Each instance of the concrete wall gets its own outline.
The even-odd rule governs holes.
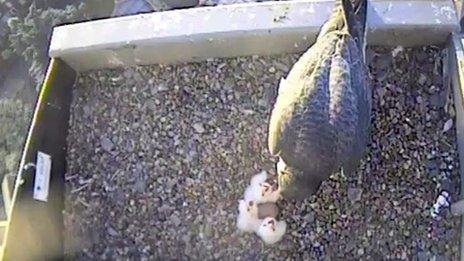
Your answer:
[[[78,71],[138,64],[173,63],[202,60],[212,57],[226,57],[257,54],[273,54],[303,51],[313,43],[321,26],[331,14],[334,1],[316,0],[301,0],[284,2],[270,2],[187,9],[108,19],[57,27],[54,31],[50,47],[50,56],[61,58]],[[458,21],[453,0],[396,1],[369,1],[368,12],[368,43],[378,45],[402,45],[407,46],[445,43],[449,34],[457,29]]]

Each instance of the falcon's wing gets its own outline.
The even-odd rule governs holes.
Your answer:
[[[278,155],[281,149],[281,138],[284,130],[293,113],[295,104],[298,101],[298,97],[303,89],[307,83],[308,79],[314,71],[316,67],[321,61],[334,52],[336,42],[340,39],[337,32],[332,32],[322,39],[319,39],[312,47],[308,49],[294,65],[291,70],[287,78],[280,81],[278,95],[271,116],[269,124],[268,141],[268,146],[272,155]]]

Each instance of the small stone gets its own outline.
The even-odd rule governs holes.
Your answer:
[[[420,85],[424,85],[425,84],[427,80],[427,76],[425,74],[421,73],[419,77],[418,82]]]
[[[315,220],[315,216],[313,212],[311,211],[310,213],[306,215],[305,220],[310,223],[313,223]]]
[[[444,162],[442,162],[439,167],[441,171],[442,170],[446,170],[447,168],[447,164]]]
[[[202,123],[195,123],[194,122],[193,127],[197,133],[201,133],[200,134],[205,132],[205,129]]]
[[[261,99],[258,101],[258,105],[262,107],[266,107],[267,105],[267,101],[263,99]]]
[[[168,87],[166,85],[162,84],[161,84],[157,86],[157,90],[160,92],[163,92],[168,90]]]
[[[276,72],[276,68],[274,67],[270,67],[268,71],[271,73],[275,73]]]
[[[443,132],[447,132],[448,131],[452,128],[453,124],[453,120],[451,119],[450,119],[446,121],[443,128]]]
[[[356,188],[348,188],[348,193],[347,191],[348,197],[352,202],[360,201],[362,193],[362,189]]]
[[[115,229],[110,226],[108,226],[107,229],[108,234],[113,237],[117,236],[118,234],[118,233]]]
[[[180,219],[176,214],[172,214],[170,218],[171,221],[176,227],[180,225],[181,224],[181,220]]]
[[[395,57],[400,53],[404,51],[404,47],[402,46],[398,46],[394,49],[393,49],[391,53],[393,57]]]
[[[103,137],[100,138],[100,143],[102,148],[107,152],[111,152],[113,150],[114,146],[113,142],[109,139],[108,138],[103,136]]]

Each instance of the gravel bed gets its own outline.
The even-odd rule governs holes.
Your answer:
[[[263,169],[275,176],[274,161],[267,151],[267,126],[279,79],[285,76],[297,58],[298,54],[267,57],[249,57],[210,60],[206,62],[171,66],[156,65],[90,72],[80,76],[74,92],[68,142],[67,196],[65,206],[66,250],[70,258],[86,260],[93,259],[195,259],[317,259],[328,257],[335,259],[412,259],[427,260],[431,258],[459,259],[459,220],[445,210],[440,221],[431,219],[430,210],[442,189],[448,190],[454,200],[458,194],[459,180],[455,128],[444,128],[446,122],[455,118],[450,92],[443,80],[441,60],[444,53],[436,46],[415,49],[396,50],[377,48],[368,51],[374,90],[372,142],[367,155],[356,176],[348,177],[337,174],[322,184],[318,194],[302,202],[280,202],[281,218],[287,222],[287,233],[281,242],[273,246],[265,246],[255,234],[240,234],[235,227],[238,203],[250,178]]]

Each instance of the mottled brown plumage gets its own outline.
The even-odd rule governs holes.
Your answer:
[[[272,112],[269,127],[269,148],[271,153],[280,157],[280,163],[278,169],[280,187],[284,196],[290,198],[305,198],[316,191],[320,183],[341,167],[347,172],[355,171],[364,153],[369,137],[371,102],[371,93],[367,78],[367,71],[364,61],[364,30],[366,1],[361,0],[353,7],[349,0],[341,0],[334,9],[334,13],[322,28],[316,42],[295,64],[286,79],[282,79],[279,88],[279,93]]]

